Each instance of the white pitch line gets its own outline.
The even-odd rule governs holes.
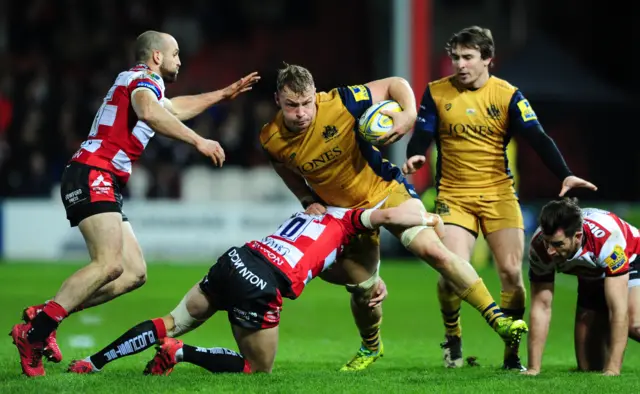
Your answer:
[[[94,337],[90,335],[73,335],[69,337],[69,343],[70,347],[75,348],[80,348],[85,349],[94,347],[95,343]]]
[[[85,325],[98,325],[102,323],[102,318],[98,315],[89,314],[81,313],[79,317],[80,322]]]

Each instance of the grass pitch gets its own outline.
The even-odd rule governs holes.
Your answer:
[[[286,300],[282,316],[280,344],[273,375],[214,375],[189,364],[179,364],[170,377],[149,377],[141,375],[145,364],[153,355],[152,350],[111,363],[99,374],[78,376],[66,373],[66,367],[72,359],[85,357],[101,348],[136,323],[166,314],[179,302],[185,292],[207,272],[208,265],[177,266],[150,263],[147,285],[110,303],[73,315],[62,324],[57,336],[65,358],[61,364],[45,363],[47,376],[30,380],[20,374],[17,351],[7,335],[0,343],[0,393],[182,393],[205,392],[274,393],[391,393],[428,392],[447,393],[618,392],[631,393],[640,387],[640,346],[633,341],[628,345],[622,377],[608,378],[595,373],[572,373],[575,363],[573,348],[573,322],[576,294],[576,279],[569,277],[557,277],[551,332],[545,351],[542,374],[537,377],[527,377],[500,370],[503,347],[499,339],[474,309],[464,304],[462,316],[464,356],[477,356],[480,366],[449,370],[442,367],[440,344],[443,334],[435,288],[437,277],[434,271],[417,262],[384,261],[381,273],[388,286],[390,294],[384,305],[385,314],[382,334],[386,355],[365,372],[350,374],[336,371],[358,350],[359,338],[350,314],[347,291],[317,279],[311,282],[301,298],[295,301]],[[0,299],[6,310],[0,316],[0,326],[7,334],[25,306],[41,302],[52,296],[66,277],[77,269],[78,265],[22,264],[0,264]],[[182,338],[191,345],[235,347],[225,315],[219,314],[197,330]],[[496,273],[489,269],[480,272],[497,300],[499,295],[499,285]],[[526,361],[526,345],[521,354]]]

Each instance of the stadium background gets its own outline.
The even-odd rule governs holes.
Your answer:
[[[228,160],[222,169],[214,168],[191,147],[156,135],[137,165],[126,192],[125,208],[150,264],[150,281],[142,290],[101,308],[106,316],[120,305],[148,311],[135,294],[158,301],[163,281],[186,272],[197,278],[204,267],[172,267],[162,264],[210,263],[224,248],[266,234],[299,206],[269,166],[258,144],[258,130],[277,110],[273,101],[276,71],[284,61],[309,67],[319,91],[394,75],[405,77],[412,85],[419,101],[427,82],[450,74],[450,65],[442,47],[451,33],[473,23],[492,29],[497,48],[494,73],[521,88],[534,107],[546,131],[554,138],[574,173],[599,185],[598,193],[572,192],[586,204],[612,209],[636,225],[640,225],[640,188],[632,97],[637,81],[630,43],[637,42],[637,31],[631,32],[631,10],[615,1],[590,6],[576,0],[352,0],[348,1],[238,0],[233,2],[141,0],[0,0],[0,248],[2,280],[13,281],[1,291],[16,316],[24,303],[48,298],[74,266],[55,268],[59,264],[72,265],[87,258],[86,249],[77,229],[69,229],[56,187],[63,168],[86,135],[94,115],[116,74],[132,65],[131,48],[137,34],[149,28],[174,34],[181,48],[182,65],[177,83],[167,86],[168,97],[219,89],[255,69],[263,78],[253,91],[230,103],[215,106],[188,124],[198,132],[221,142]],[[539,205],[558,194],[560,184],[530,148],[516,138],[511,153],[528,234],[534,230]],[[416,286],[432,289],[436,275],[418,265],[401,266],[408,256],[396,240],[385,234],[383,268],[394,283],[404,284],[405,269],[428,272]],[[342,310],[328,312],[341,318],[349,339],[353,332],[344,293],[321,283],[315,301],[322,306],[324,295],[345,301]],[[497,292],[496,274],[481,267],[490,264],[490,256],[481,244],[474,260]],[[402,164],[407,137],[383,152],[393,163]],[[428,192],[433,174],[428,167],[412,179],[419,192]],[[151,310],[162,313],[181,297],[182,289],[172,289],[176,294]],[[0,362],[18,368],[8,361],[15,350],[3,345]],[[434,290],[421,291],[436,312]],[[114,322],[116,328],[127,328],[135,317]],[[15,319],[5,316],[0,321],[7,328]],[[567,349],[564,364],[571,365],[571,349]],[[623,52],[613,49],[612,42],[622,43]],[[431,329],[439,339],[439,322]],[[433,352],[434,365],[438,365],[438,352]],[[572,314],[572,300],[564,304]],[[69,323],[78,334],[83,330]],[[438,341],[430,337],[429,347]]]

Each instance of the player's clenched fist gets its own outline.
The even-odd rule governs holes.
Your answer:
[[[222,167],[225,160],[225,155],[224,151],[218,142],[211,140],[202,138],[197,142],[195,146],[198,151],[205,156],[210,157],[216,166]]]
[[[409,175],[414,173],[420,169],[424,165],[426,161],[426,157],[422,155],[416,155],[411,157],[404,163],[402,167],[402,171],[404,175]]]

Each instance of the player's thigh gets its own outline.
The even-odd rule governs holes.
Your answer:
[[[585,371],[594,370],[601,370],[604,366],[604,362],[606,354],[609,336],[608,311],[604,294],[604,287],[602,281],[591,281],[579,280],[577,305],[576,309],[574,331],[574,339],[575,353],[578,366],[578,369]]]
[[[369,279],[377,272],[380,261],[380,250],[379,231],[373,231],[360,234],[352,238],[350,242],[345,248],[342,254],[333,265],[319,275],[326,282],[338,285],[359,284]]]
[[[91,260],[97,262],[118,264],[122,264],[123,237],[122,226],[122,219],[121,214],[113,212],[105,212],[88,217],[82,220],[79,224],[80,231],[84,238]]]
[[[240,352],[248,362],[251,368],[251,372],[261,372],[270,373],[273,367],[278,345],[279,327],[277,326],[271,328],[261,329],[250,329],[232,324],[232,331]]]
[[[183,298],[184,300],[185,309],[190,316],[198,320],[205,320],[212,316],[215,312],[219,310],[215,297],[205,293],[200,286],[201,282],[199,282],[192,287]]]
[[[167,332],[169,337],[178,337],[198,327],[216,313],[218,310],[214,300],[201,289],[201,283],[197,283],[188,291],[177,306],[167,315],[163,318]]]
[[[117,179],[111,172],[77,163],[71,163],[64,170],[61,181],[60,193],[68,221],[72,227],[78,226],[84,238],[92,260],[122,263],[121,261],[123,242],[123,236],[121,227],[122,215],[122,197]]]
[[[123,238],[123,263],[125,271],[142,279],[146,278],[147,268],[143,253],[129,220],[126,220],[121,223]]]
[[[506,283],[523,286],[522,271],[522,265],[524,249],[524,231],[519,228],[504,228],[485,235],[485,237],[490,248],[493,253],[496,266],[503,284]]]
[[[629,283],[629,297],[628,301],[629,317],[629,336],[636,341],[640,341],[640,273],[637,268],[638,264],[634,261],[631,265]]]
[[[598,371],[603,370],[607,351],[608,325],[608,314],[604,312],[577,307],[576,312],[574,332],[574,340],[575,352],[578,369],[582,371]]]
[[[476,235],[474,234],[466,228],[451,224],[445,224],[445,236],[442,240],[445,247],[465,261],[469,261],[476,241]]]
[[[468,261],[472,251],[475,240],[475,234],[467,228],[454,224],[445,224],[445,236],[441,240],[432,228],[425,228],[413,234],[411,240],[405,238],[403,243],[407,249],[420,258],[425,259],[431,264],[446,263],[449,259],[450,253],[454,253],[467,261]],[[403,228],[390,226],[387,229],[402,241],[403,235],[407,229]],[[415,204],[423,204],[417,199],[411,198],[400,205]],[[463,214],[472,216],[468,211]],[[414,229],[408,229],[409,232]]]
[[[477,200],[478,214],[481,229],[487,238],[489,234],[505,229],[517,229],[524,230],[524,223],[521,208],[518,200],[514,193],[499,195],[479,196]]]

